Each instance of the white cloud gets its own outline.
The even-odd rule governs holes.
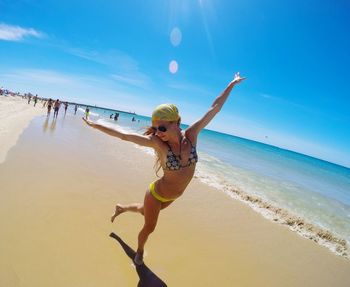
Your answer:
[[[75,56],[97,63],[110,67],[114,71],[111,75],[112,78],[121,84],[135,86],[144,88],[151,84],[151,80],[149,76],[144,73],[140,71],[139,65],[136,59],[125,53],[121,51],[117,50],[111,50],[103,52],[95,51],[91,50],[91,51],[78,48],[65,48],[65,51]]]
[[[185,81],[178,82],[172,81],[173,82],[169,82],[167,85],[169,88],[181,91],[185,91],[189,93],[193,93],[196,95],[213,95],[213,92],[207,88],[206,87],[190,83],[186,83]]]
[[[312,109],[300,104],[285,99],[281,97],[272,96],[272,95],[264,93],[261,93],[260,96],[265,99],[281,105],[297,108],[297,109],[314,114],[315,113],[315,109]]]
[[[79,57],[102,64],[110,66],[117,66],[125,70],[138,70],[138,65],[137,61],[127,54],[121,51],[117,50],[112,50],[101,52],[93,50],[89,50],[78,48],[64,48],[66,52]]]
[[[32,28],[23,28],[18,26],[14,26],[5,24],[1,23],[3,24],[0,24],[0,40],[11,41],[20,41],[29,36],[36,37],[38,38],[43,37],[44,34]]]
[[[18,70],[14,71],[4,74],[0,75],[2,77],[19,81],[25,82],[29,82],[45,84],[69,84],[73,83],[73,79],[70,76],[53,71],[49,70],[27,69],[21,69],[23,70]]]
[[[134,86],[140,87],[144,87],[145,84],[147,84],[147,77],[138,74],[132,75],[113,74],[110,76],[115,80],[121,83],[123,83]]]

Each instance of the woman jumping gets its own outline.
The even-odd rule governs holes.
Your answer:
[[[149,128],[144,135],[127,133],[118,131],[93,122],[84,117],[83,120],[90,126],[106,133],[112,136],[144,146],[150,147],[154,149],[158,158],[159,168],[162,167],[164,175],[161,178],[151,183],[145,194],[144,202],[140,203],[125,205],[117,204],[111,219],[112,223],[119,214],[128,211],[138,212],[144,216],[144,225],[138,236],[138,245],[137,252],[134,259],[134,263],[138,265],[143,265],[143,257],[144,247],[148,237],[155,229],[160,211],[168,206],[175,200],[182,195],[188,185],[193,177],[198,158],[196,148],[198,134],[214,117],[221,109],[228,97],[233,87],[244,79],[237,73],[234,78],[220,95],[216,99],[206,114],[200,119],[191,125],[183,132],[180,127],[180,118],[177,107],[172,104],[163,104],[157,107],[152,114],[152,127]]]

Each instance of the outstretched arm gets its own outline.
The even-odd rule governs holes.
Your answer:
[[[154,137],[141,135],[135,133],[135,134],[121,132],[117,130],[96,123],[84,118],[82,118],[88,125],[101,131],[109,135],[119,138],[119,139],[132,142],[142,146],[152,147],[154,148],[156,144],[155,145]]]
[[[204,116],[189,127],[187,130],[195,139],[198,134],[214,117],[221,109],[231,92],[231,91],[235,85],[239,83],[245,79],[244,77],[240,77],[240,73],[236,73],[234,78],[225,89],[215,100],[210,108]]]

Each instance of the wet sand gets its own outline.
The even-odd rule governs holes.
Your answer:
[[[143,224],[143,217],[134,213],[123,214],[112,224],[109,220],[116,203],[138,202],[143,199],[145,189],[155,177],[153,169],[153,158],[131,144],[108,136],[83,124],[80,117],[67,113],[66,117],[60,112],[57,122],[43,116],[33,120],[7,155],[6,161],[0,164],[0,224],[1,228],[0,247],[0,286],[136,286],[139,279],[131,262],[117,242],[108,236],[113,231],[132,247],[136,249],[138,232]],[[231,198],[225,193],[193,180],[184,195],[168,208],[162,211],[156,231],[151,235],[147,244],[145,261],[149,268],[170,286],[348,286],[350,279],[350,261],[333,254],[327,249],[292,232],[288,228],[273,223],[263,218],[244,204]]]

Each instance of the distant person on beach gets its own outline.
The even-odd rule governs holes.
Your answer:
[[[88,125],[112,136],[144,146],[153,148],[157,157],[157,165],[156,174],[162,167],[164,175],[161,178],[151,183],[145,194],[144,202],[125,205],[117,204],[115,208],[115,212],[111,218],[112,223],[119,214],[129,211],[138,212],[144,216],[144,225],[138,236],[138,245],[137,252],[134,259],[134,263],[138,265],[143,265],[143,259],[144,247],[149,235],[155,230],[160,211],[168,206],[184,193],[187,186],[193,178],[198,157],[196,148],[198,135],[201,130],[210,123],[215,116],[221,109],[230,94],[233,87],[246,78],[241,78],[239,73],[236,73],[233,79],[219,96],[215,100],[205,115],[187,128],[183,132],[180,127],[180,123],[181,119],[177,107],[172,104],[163,104],[156,107],[152,114],[152,124],[143,135],[119,131],[88,120],[84,119]],[[206,210],[204,216],[210,215],[210,210]]]
[[[74,112],[75,116],[78,108],[78,105],[76,104],[75,105]]]
[[[51,109],[53,104],[53,100],[50,98],[47,103],[47,108],[48,112],[47,110],[47,115],[50,115]]]
[[[34,108],[36,105],[38,100],[38,96],[36,94],[33,99],[34,101]]]
[[[57,99],[54,104],[54,118],[56,117],[57,119],[59,109],[61,104],[59,100],[60,99]]]
[[[113,114],[111,114],[110,117],[111,120],[113,118]]]
[[[134,116],[133,118],[132,116],[132,122],[136,121]]]
[[[31,98],[30,94],[29,96],[28,94],[28,104],[30,104]]]
[[[119,117],[119,113],[116,113],[114,117],[114,120],[117,121]]]
[[[68,107],[68,102],[66,102],[64,103],[65,115]]]
[[[87,105],[85,112],[85,119],[88,120],[89,118],[90,110],[88,106]]]

